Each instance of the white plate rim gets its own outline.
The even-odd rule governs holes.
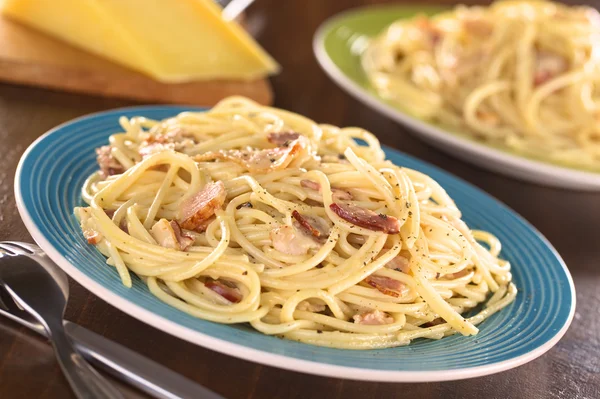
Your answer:
[[[470,163],[513,177],[542,185],[574,190],[595,191],[600,190],[600,173],[587,172],[553,165],[546,163],[511,154],[486,145],[465,139],[413,117],[392,106],[385,103],[374,95],[365,90],[344,74],[331,59],[328,55],[324,45],[324,37],[334,23],[348,14],[353,14],[367,8],[372,8],[377,6],[367,6],[344,11],[329,18],[320,25],[313,38],[313,49],[317,61],[330,78],[353,97],[391,119],[410,128],[410,132],[420,137],[425,141],[443,151]],[[457,150],[457,156],[446,150],[448,147]],[[463,156],[463,151],[467,155],[476,156],[479,160]]]

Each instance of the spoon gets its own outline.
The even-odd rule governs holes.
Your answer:
[[[53,345],[58,362],[71,387],[78,398],[122,398],[120,392],[99,375],[75,349],[72,343],[66,334],[63,325],[63,317],[67,302],[68,282],[65,276],[58,273],[52,274],[41,265],[46,261],[46,255],[34,247],[24,243],[8,242],[0,242],[0,285],[4,287],[18,305],[33,316],[44,328]]]

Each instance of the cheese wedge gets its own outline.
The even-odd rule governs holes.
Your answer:
[[[211,0],[5,0],[2,9],[3,14],[22,23],[59,38],[69,43],[148,75],[161,82],[175,83],[200,80],[219,79],[231,79],[250,80],[261,78],[278,71],[279,66],[236,22],[221,19],[221,9]]]

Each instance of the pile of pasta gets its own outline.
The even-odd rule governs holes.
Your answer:
[[[461,219],[461,213],[447,193],[428,175],[388,162],[376,137],[362,129],[320,125],[296,113],[262,106],[242,97],[231,97],[206,112],[188,112],[160,121],[139,117],[119,120],[124,131],[110,136],[109,144],[97,150],[100,170],[88,177],[81,194],[88,206],[74,209],[87,240],[105,255],[126,286],[132,286],[132,274],[141,278],[156,297],[176,308],[197,317],[219,323],[247,323],[260,332],[310,344],[349,349],[370,349],[405,345],[415,338],[438,339],[457,332],[468,336],[478,332],[476,325],[514,300],[516,294],[508,262],[499,258],[501,243],[486,231],[471,231]],[[473,311],[467,319],[461,314]]]
[[[371,42],[362,56],[362,64],[371,83],[381,96],[416,116],[458,132],[463,132],[478,140],[539,159],[577,168],[600,170],[600,13],[593,8],[569,6],[541,0],[499,1],[488,7],[457,7],[451,11],[431,17],[420,16],[395,22]]]

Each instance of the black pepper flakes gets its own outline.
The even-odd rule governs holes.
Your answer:
[[[241,274],[244,275],[248,275],[248,273],[249,272],[245,271]]]
[[[324,332],[321,330],[317,330],[318,335],[319,334],[322,334]]]

